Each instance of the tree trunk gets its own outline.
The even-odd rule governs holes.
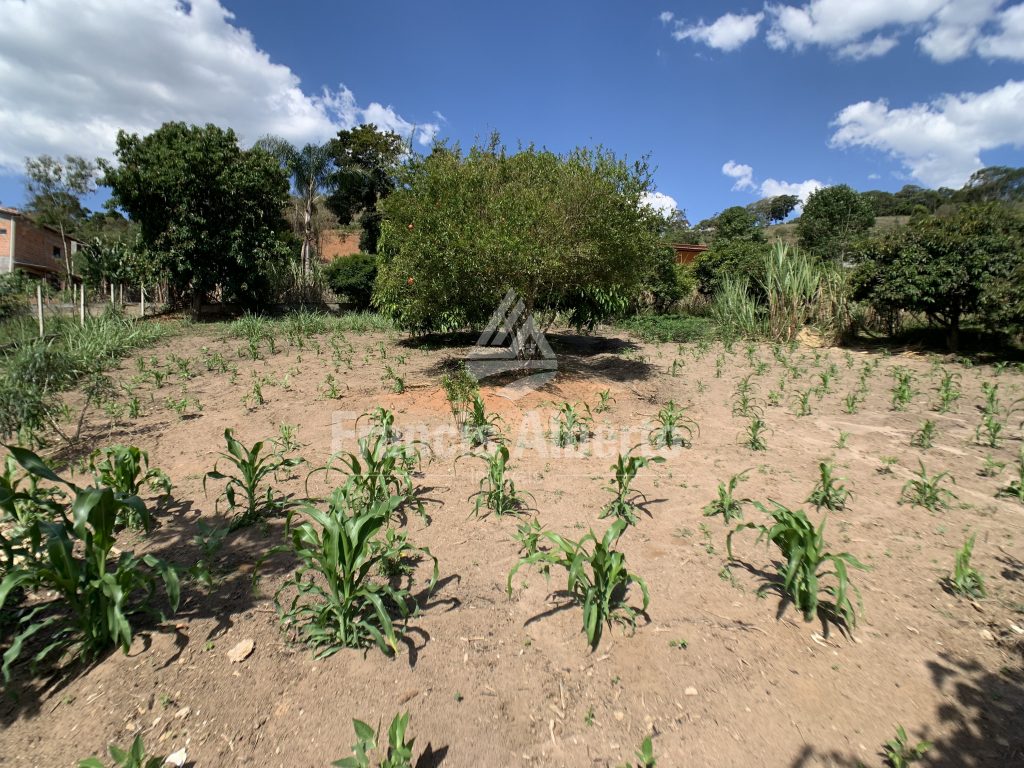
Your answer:
[[[59,225],[62,247],[66,270],[66,279],[68,285],[72,282],[72,273],[68,243],[63,224],[63,219],[61,219]]]
[[[947,331],[947,347],[950,352],[956,352],[959,346],[960,314],[953,314],[950,318],[949,325]]]
[[[308,277],[311,273],[311,246],[313,239],[312,223],[313,211],[313,195],[314,191],[311,187],[307,192],[305,203],[303,229],[303,241],[301,255],[303,277]]]

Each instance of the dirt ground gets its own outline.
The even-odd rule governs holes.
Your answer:
[[[996,382],[1004,405],[1024,396],[1024,374],[913,353],[799,349],[791,357],[805,372],[787,382],[778,406],[764,405],[768,451],[754,453],[740,441],[747,420],[731,414],[736,384],[753,370],[746,346],[647,344],[610,332],[600,338],[553,337],[560,372],[549,385],[514,402],[482,387],[488,408],[501,414],[511,435],[510,475],[535,497],[536,515],[550,529],[574,538],[608,523],[598,519],[612,471],[605,430],[625,430],[625,447],[644,438],[651,418],[668,399],[687,406],[701,428],[691,447],[657,451],[667,462],[642,470],[634,486],[648,496],[644,515],[620,540],[629,567],[650,586],[649,617],[632,636],[615,627],[592,654],[581,630],[581,611],[558,595],[564,576],[522,569],[506,596],[506,575],[517,560],[516,519],[470,514],[484,463],[440,452],[417,479],[432,524],[410,518],[410,538],[439,558],[440,582],[411,623],[409,642],[398,656],[347,650],[320,661],[280,631],[271,598],[294,564],[285,554],[269,560],[257,590],[251,587],[254,562],[281,539],[282,520],[229,535],[219,561],[220,580],[212,590],[184,583],[182,607],[171,622],[141,631],[129,654],[113,653],[88,669],[71,670],[45,684],[20,670],[17,698],[0,702],[0,766],[57,768],[143,735],[147,746],[165,754],[184,747],[193,766],[324,766],[351,753],[353,717],[386,728],[395,712],[409,711],[419,766],[486,768],[490,766],[619,766],[650,733],[659,766],[877,766],[898,722],[917,740],[933,741],[922,766],[1024,766],[1024,504],[994,494],[1009,482],[1022,435],[1016,415],[996,450],[976,444],[982,382]],[[380,405],[394,410],[398,428],[418,437],[452,426],[439,377],[467,348],[414,344],[395,334],[348,334],[352,366],[334,361],[325,335],[319,353],[278,342],[278,352],[256,362],[240,358],[224,326],[199,326],[143,354],[174,370],[171,355],[193,358],[194,378],[136,385],[145,412],[136,420],[96,414],[87,423],[90,444],[138,444],[175,481],[174,500],[150,536],[123,543],[187,566],[195,562],[197,521],[216,518],[214,485],[204,495],[203,474],[214,466],[227,426],[245,443],[276,436],[280,424],[297,425],[302,455],[314,466],[326,461],[352,417]],[[781,607],[776,592],[757,593],[773,572],[773,553],[749,532],[736,536],[736,563],[727,568],[723,522],[701,514],[722,480],[750,468],[738,495],[795,506],[807,499],[822,460],[833,460],[853,496],[845,510],[830,513],[825,537],[834,550],[851,552],[871,568],[851,575],[863,596],[863,615],[852,637]],[[540,433],[561,401],[596,403],[605,388],[615,397],[609,411],[594,416],[598,438],[578,451],[558,451]],[[897,501],[920,458],[931,473],[948,470],[957,496],[948,510],[935,513]],[[974,564],[987,580],[988,598],[975,601],[954,597],[940,585],[968,534],[977,533]],[[754,347],[753,393],[764,402],[785,372],[767,345]],[[959,372],[964,396],[949,415],[934,413],[940,366]],[[911,368],[919,393],[903,413],[891,409],[892,368]],[[796,416],[794,393],[814,385],[831,361],[838,369],[829,393],[811,398],[812,415]],[[843,413],[843,400],[868,362],[879,363],[858,414]],[[164,404],[183,390],[203,404],[201,413],[181,419]],[[926,452],[909,444],[925,418],[936,422],[936,445]],[[395,395],[382,379],[381,349],[409,388]],[[254,375],[267,377],[264,406],[242,405]],[[206,372],[201,360],[219,351],[239,374]],[[255,651],[240,664],[229,661],[228,651],[250,638]],[[304,470],[278,486],[284,492],[304,496]],[[987,454],[1008,466],[995,478],[979,474]],[[115,376],[128,384],[138,371],[129,358]],[[326,375],[336,376],[340,398],[324,397]],[[883,456],[899,457],[890,474],[880,472]],[[765,518],[748,504],[746,520]],[[315,479],[310,494],[329,490]]]

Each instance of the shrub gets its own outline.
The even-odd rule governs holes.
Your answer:
[[[369,254],[360,253],[349,256],[336,258],[326,266],[324,271],[327,284],[331,291],[340,297],[345,296],[360,310],[369,310],[374,283],[377,273],[377,257]]]

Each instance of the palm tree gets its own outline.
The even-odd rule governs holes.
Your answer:
[[[281,137],[267,136],[256,142],[256,146],[274,156],[289,175],[303,206],[303,220],[301,258],[302,274],[308,276],[311,272],[311,254],[315,240],[315,234],[313,221],[317,199],[330,180],[334,167],[328,144],[317,145],[308,143],[300,150]]]

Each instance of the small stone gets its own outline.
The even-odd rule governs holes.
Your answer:
[[[614,714],[614,718],[618,721],[622,721],[623,720],[625,715],[623,711],[616,711],[612,714]]]
[[[691,686],[692,687],[687,687],[684,691],[684,696],[697,696],[698,692],[696,688]]]
[[[174,718],[177,720],[181,720],[187,718],[191,712],[191,708],[189,706],[185,706],[180,709],[175,713]]]
[[[250,638],[246,638],[235,645],[227,654],[229,660],[233,663],[240,663],[251,655],[255,646],[254,641]]]
[[[980,631],[980,635],[983,640],[990,641],[994,641],[994,635],[989,629],[983,629]]]

